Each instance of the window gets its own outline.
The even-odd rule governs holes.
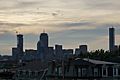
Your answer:
[[[94,68],[94,76],[98,76],[98,68]]]
[[[103,68],[103,75],[104,75],[108,74],[106,72],[106,68]]]
[[[120,67],[118,70],[118,75],[120,75]]]
[[[59,75],[63,74],[62,73],[62,69],[63,68],[59,67]]]
[[[116,74],[116,68],[113,68],[114,74],[115,76]]]
[[[78,68],[78,76],[81,76],[81,68]]]
[[[87,69],[86,68],[82,68],[82,76],[87,76]]]
[[[57,73],[58,69],[56,67],[55,69],[55,73]]]

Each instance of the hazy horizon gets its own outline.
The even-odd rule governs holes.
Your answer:
[[[108,28],[113,26],[114,28],[115,26],[116,33],[115,31],[116,37],[116,44],[120,46],[120,14],[120,1],[118,0],[103,0],[105,1],[99,0],[73,0],[69,1],[65,0],[1,0],[0,3],[0,54],[4,55],[11,54],[12,47],[16,47],[16,34],[15,32],[17,31],[24,35],[24,45],[25,49],[36,49],[37,43],[38,39],[39,41],[39,36],[43,31],[44,29],[48,34],[50,39],[49,44],[50,46],[54,46],[56,44],[62,44],[64,48],[76,48],[80,45],[84,44],[88,44],[89,50],[103,49],[107,50],[108,48]]]

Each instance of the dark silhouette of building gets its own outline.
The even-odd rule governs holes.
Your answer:
[[[48,48],[48,34],[46,33],[41,33],[40,37],[41,47]]]
[[[24,53],[23,60],[36,60],[35,55],[36,57],[37,51],[38,50],[31,49],[26,49]]]
[[[115,44],[115,29],[113,28],[109,28],[109,50],[112,51],[114,50]]]
[[[62,60],[63,58],[63,52],[62,45],[55,45],[55,56],[56,60]]]
[[[88,51],[87,45],[81,45],[79,46],[80,52],[81,53],[87,53]]]
[[[18,34],[17,37],[17,46],[18,56],[19,60],[23,55],[23,35],[22,34]]]
[[[41,33],[40,38],[37,44],[37,56],[38,54],[37,58],[42,60],[43,62],[46,58],[46,56],[48,52],[48,40],[49,42],[48,38],[48,34],[44,32],[45,33]]]
[[[23,48],[23,35],[21,34],[17,34],[17,47],[13,48],[12,49],[12,56],[14,60],[18,60],[22,59],[23,55],[24,55]]]
[[[73,54],[74,50],[72,49],[63,49],[64,60],[65,59],[67,59],[73,56]]]
[[[55,59],[54,48],[55,47],[48,47],[48,52],[46,56],[46,61],[51,61]]]
[[[17,48],[12,48],[12,56],[13,60],[16,60],[18,56],[18,53]]]
[[[75,50],[75,54],[78,55],[82,54],[80,53],[84,54],[88,52],[88,50],[87,45],[80,45],[78,49],[77,47]]]

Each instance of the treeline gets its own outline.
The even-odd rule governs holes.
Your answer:
[[[99,60],[108,61],[115,62],[119,62],[120,64],[120,49],[115,51],[109,52],[110,51],[106,51],[102,49],[100,50],[92,51],[87,53],[83,53],[85,54],[81,53],[76,57],[83,58],[87,58]]]

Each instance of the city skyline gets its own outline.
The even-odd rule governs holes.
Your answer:
[[[116,44],[120,45],[120,21],[119,23],[120,15],[119,17],[120,10],[119,12],[120,6],[120,1],[116,0],[107,0],[103,1],[91,0],[92,1],[86,0],[75,0],[68,2],[65,1],[67,0],[53,0],[51,1],[45,0],[1,0],[0,5],[0,54],[11,54],[11,48],[15,46],[16,46],[16,35],[15,31],[17,31],[24,35],[25,43],[25,50],[26,48],[30,48],[37,49],[36,45],[39,38],[40,32],[41,34],[45,28],[46,32],[50,35],[50,46],[54,46],[56,44],[61,44],[66,48],[75,48],[83,44],[87,44],[89,48],[89,50],[103,49],[108,50],[108,28],[113,26],[116,30],[115,29],[116,39]]]

